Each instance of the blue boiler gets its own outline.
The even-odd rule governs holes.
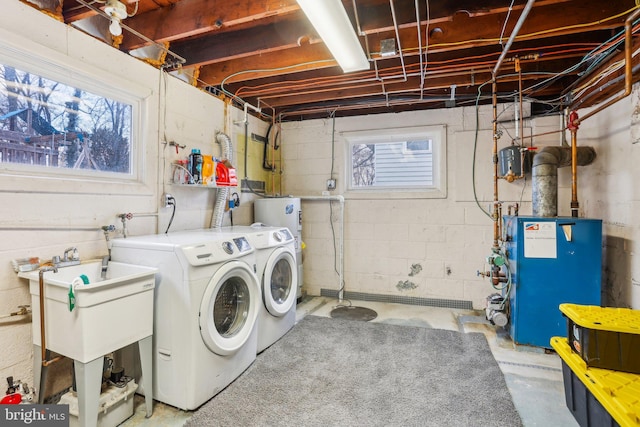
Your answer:
[[[541,217],[503,216],[504,228],[506,235],[506,247],[511,283],[509,294],[509,321],[506,327],[514,343],[539,347],[550,348],[550,338],[554,336],[567,336],[567,323],[558,308],[560,303],[570,303],[601,306],[602,232],[602,220],[565,217]]]

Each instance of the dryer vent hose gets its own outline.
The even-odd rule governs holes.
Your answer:
[[[233,153],[231,145],[231,140],[229,136],[221,132],[216,135],[217,142],[221,145],[222,152],[221,150],[221,158],[227,160],[231,163],[233,163]]]
[[[216,200],[210,226],[212,228],[221,228],[223,223],[225,209],[230,192],[230,188],[226,187],[220,187],[217,191]],[[232,163],[233,152],[231,144],[231,140],[229,136],[221,132],[216,135],[216,140],[221,146],[221,158],[227,160]]]
[[[221,228],[223,223],[226,203],[230,193],[230,187],[221,187],[217,189],[217,193],[216,200],[211,222],[211,228]]]

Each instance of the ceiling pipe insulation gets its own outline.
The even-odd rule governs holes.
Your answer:
[[[572,165],[572,151],[571,147],[554,147],[544,147],[534,156],[532,167],[532,215],[538,217],[556,217],[558,209],[558,177],[557,172],[558,168]],[[591,164],[596,159],[596,151],[591,147],[584,146],[582,147],[577,147],[577,165],[584,166]]]

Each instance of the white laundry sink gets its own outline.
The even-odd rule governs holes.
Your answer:
[[[153,297],[155,285],[155,268],[109,261],[106,278],[101,280],[102,263],[98,261],[67,267],[59,268],[57,273],[50,271],[44,273],[46,349],[85,363],[149,336],[153,334]],[[32,318],[33,344],[41,346],[39,271],[18,273],[19,277],[28,279],[32,301]],[[72,285],[72,281],[84,274],[88,278],[89,284],[78,284]],[[71,311],[69,294],[71,285],[75,299],[75,305]]]

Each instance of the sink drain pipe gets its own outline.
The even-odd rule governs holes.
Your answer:
[[[54,266],[42,266],[39,271],[39,296],[40,332],[41,358],[41,368],[38,395],[38,403],[43,404],[44,402],[44,387],[46,383],[46,376],[47,367],[52,364],[60,360],[65,356],[58,356],[48,361],[48,351],[46,347],[46,332],[45,309],[44,284],[44,273],[49,271],[58,272],[58,268]]]

